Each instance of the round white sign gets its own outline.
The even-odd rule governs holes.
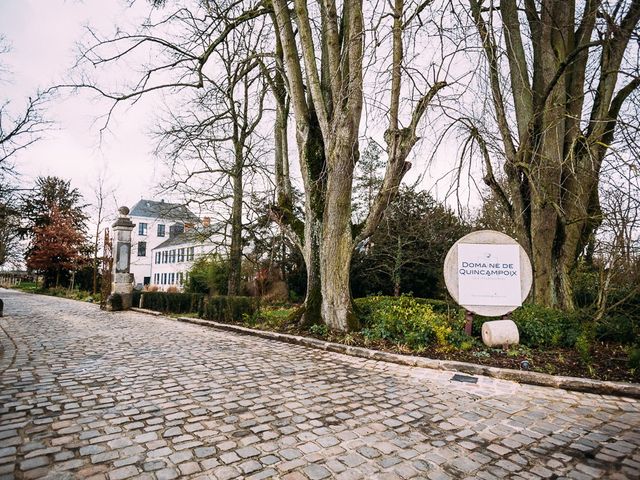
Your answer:
[[[514,310],[521,305],[528,295],[532,285],[532,267],[526,252],[514,239],[500,232],[489,230],[482,230],[468,234],[457,241],[448,252],[444,264],[445,283],[450,294],[459,305],[474,313],[485,316],[502,316]]]

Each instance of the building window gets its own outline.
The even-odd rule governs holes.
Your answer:
[[[176,275],[178,275],[178,281],[179,285],[183,285],[184,278],[183,277],[183,272],[180,272]]]
[[[175,282],[175,275],[174,273],[170,273],[170,281],[169,283],[173,285]]]
[[[185,258],[185,250],[184,248],[180,248],[178,251],[178,262],[184,262]]]
[[[176,250],[174,249],[175,250],[171,250],[170,255],[170,263],[175,263],[176,261]]]
[[[164,286],[167,282],[167,273],[163,273],[162,276],[162,283]]]
[[[146,255],[146,242],[138,242],[138,256],[141,257],[145,257]]]
[[[155,274],[154,275],[154,284],[159,284],[159,274],[157,273]]]
[[[161,262],[161,252],[155,252],[155,263],[158,264]]]
[[[158,224],[157,227],[157,236],[160,237],[164,237],[165,235],[165,225],[163,224]]]
[[[163,251],[162,254],[162,262],[160,263],[167,263],[168,261],[168,251]]]
[[[189,261],[193,261],[194,259],[194,247],[190,247],[188,248],[187,249],[186,260]]]
[[[145,236],[147,235],[147,223],[139,223],[138,226],[138,235]]]

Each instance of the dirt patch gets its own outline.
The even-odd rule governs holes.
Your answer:
[[[360,333],[342,334],[329,333],[325,336],[313,335],[309,331],[297,328],[281,330],[281,332],[355,346],[402,354],[420,356],[433,359],[459,361],[494,367],[533,371],[546,374],[586,378],[609,381],[618,381],[640,383],[640,369],[630,369],[627,346],[617,344],[596,342],[592,347],[589,359],[583,359],[576,350],[566,348],[544,349],[536,349],[519,346],[506,349],[490,349],[480,344],[468,350],[442,349],[432,346],[418,351],[412,350],[405,346],[383,341],[368,341]]]

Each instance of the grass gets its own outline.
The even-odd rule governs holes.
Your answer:
[[[91,292],[75,289],[71,290],[64,287],[43,288],[34,282],[21,282],[20,284],[12,286],[11,288],[24,292],[72,299],[82,301],[99,303],[100,299],[100,293],[97,293],[94,297]]]

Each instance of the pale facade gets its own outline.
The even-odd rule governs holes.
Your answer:
[[[187,231],[178,234],[153,249],[151,285],[157,286],[161,290],[166,290],[171,287],[181,290],[188,278],[188,273],[197,259],[216,253],[218,249],[217,245],[208,241],[204,242],[197,238],[203,235],[192,231]]]
[[[153,249],[169,239],[172,229],[182,231],[186,228],[192,228],[199,223],[199,219],[183,205],[151,200],[141,199],[131,208],[130,215],[131,220],[135,225],[132,233],[131,258],[130,271],[134,276],[134,284],[137,288],[152,284],[152,277]]]

